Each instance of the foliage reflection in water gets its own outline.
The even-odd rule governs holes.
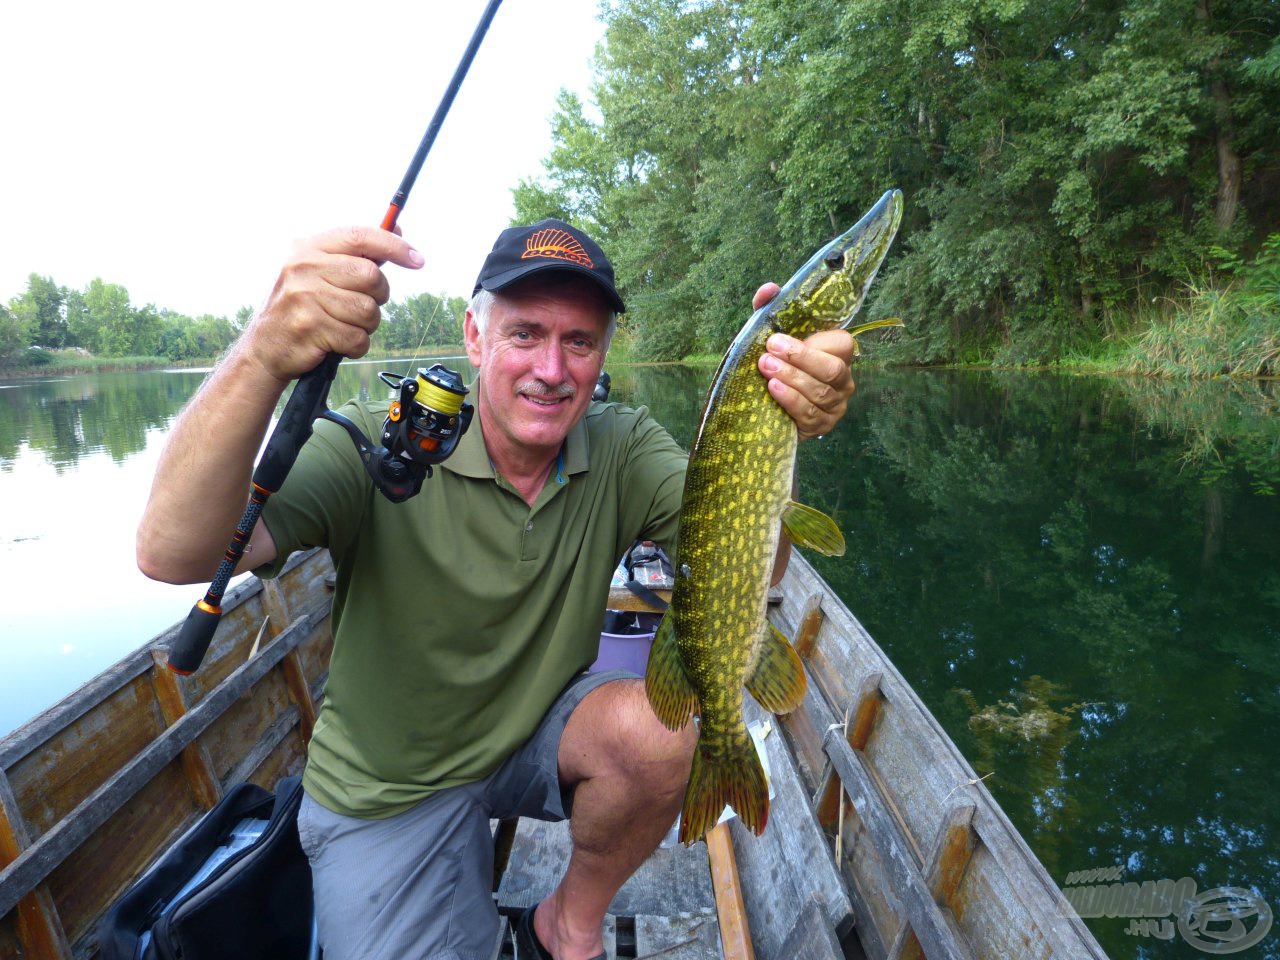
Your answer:
[[[1126,881],[1195,878],[1201,890],[1227,885],[1251,889],[1275,906],[1280,897],[1280,868],[1273,854],[1280,816],[1274,800],[1280,780],[1270,745],[1280,733],[1280,578],[1275,561],[1279,530],[1276,392],[1266,385],[1175,385],[1030,375],[863,373],[855,410],[836,436],[801,448],[801,482],[810,503],[837,511],[850,546],[844,560],[814,560],[959,745],[1059,884],[1072,872],[1120,865]],[[1089,923],[1113,957],[1155,947],[1125,934],[1126,920],[1101,918]],[[1193,947],[1160,943],[1161,956]]]

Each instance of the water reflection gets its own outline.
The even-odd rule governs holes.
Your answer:
[[[815,561],[959,744],[1056,879],[1072,871],[1119,864],[1136,880],[1195,876],[1203,888],[1234,884],[1280,900],[1280,867],[1273,854],[1280,817],[1273,799],[1280,782],[1270,744],[1280,732],[1280,577],[1275,564],[1280,508],[1275,495],[1278,427],[1273,386],[1177,386],[1036,376],[867,373],[852,417],[833,438],[801,447],[802,483],[808,500],[836,511],[850,544],[845,559]],[[1090,921],[1114,957],[1135,955],[1122,920]]]
[[[24,449],[37,453],[60,475],[84,458],[104,454],[117,464],[146,449],[151,431],[164,431],[207,376],[208,369],[131,372],[0,383],[0,470],[10,470]],[[451,356],[414,361],[402,360],[346,361],[341,365],[329,392],[331,407],[353,397],[364,399],[389,396],[389,390],[376,377],[385,368],[402,374],[434,362],[444,362],[470,380],[475,374],[465,357]],[[279,408],[287,401],[287,392]]]
[[[148,430],[163,428],[201,380],[199,373],[183,373],[171,375],[124,373],[7,384],[0,392],[0,470],[10,470],[24,446],[38,453],[60,475],[86,455],[104,453],[117,463],[145,448]]]

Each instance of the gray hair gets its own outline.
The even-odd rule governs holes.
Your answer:
[[[485,331],[490,312],[497,298],[492,292],[482,288],[474,294],[469,302],[469,308],[474,320],[477,331],[481,337],[485,336]],[[607,310],[607,324],[604,338],[602,355],[607,353],[616,330],[617,322],[617,313],[612,310]]]

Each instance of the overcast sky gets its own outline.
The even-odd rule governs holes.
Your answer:
[[[484,0],[367,0],[363,2],[235,0],[200,5],[150,0],[16,0],[0,5],[0,302],[22,293],[31,271],[79,289],[96,276],[126,287],[134,304],[232,316],[240,306],[260,304],[295,238],[347,223],[379,223],[485,5]],[[466,296],[492,240],[513,214],[510,190],[522,176],[538,175],[549,146],[549,119],[561,86],[587,94],[590,58],[602,33],[595,0],[504,0],[400,219],[405,235],[426,256],[427,266],[416,272],[387,268],[395,299],[426,291]]]

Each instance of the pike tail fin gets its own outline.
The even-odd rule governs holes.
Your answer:
[[[735,737],[731,749],[726,755],[712,756],[703,752],[701,745],[695,750],[690,777],[681,814],[679,842],[689,845],[702,838],[717,823],[725,806],[731,806],[744,825],[758,836],[764,831],[769,811],[768,783],[750,735],[743,726],[740,737]]]
[[[645,688],[650,704],[659,720],[670,730],[679,730],[686,724],[698,706],[698,697],[677,648],[674,619],[669,612],[662,619],[651,646],[645,677]]]

